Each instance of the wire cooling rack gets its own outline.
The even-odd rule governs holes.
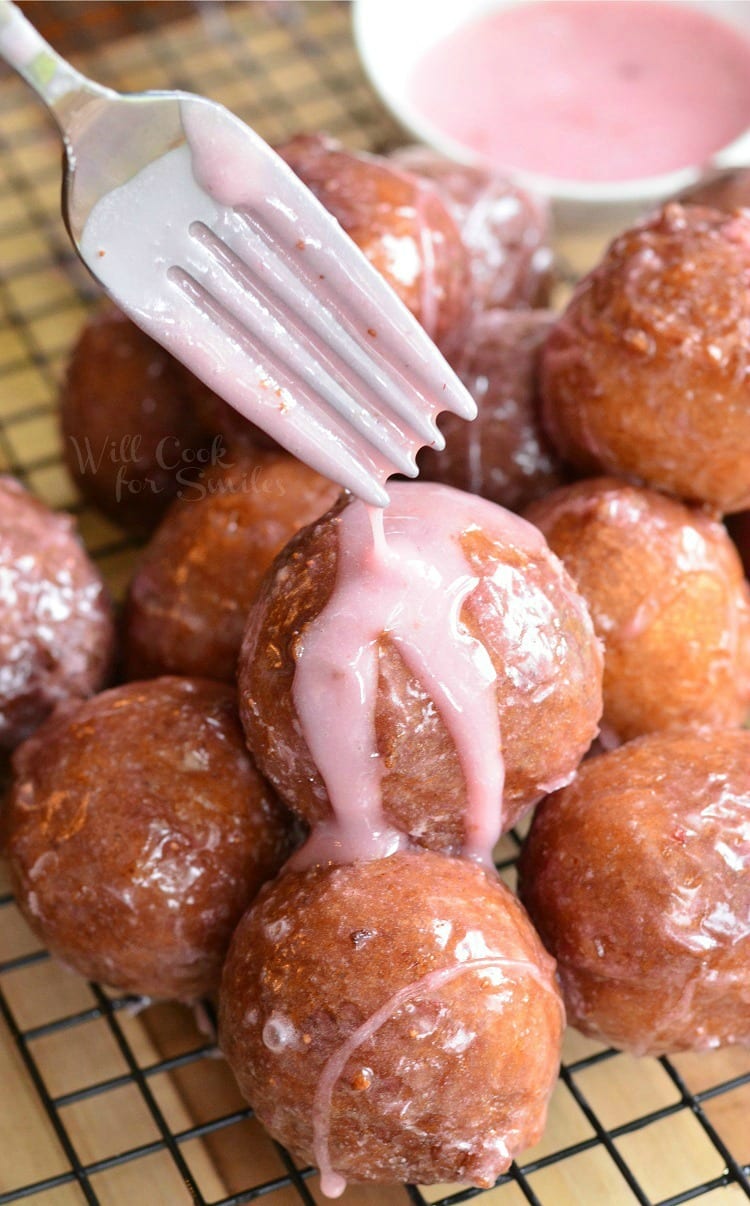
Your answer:
[[[0,1204],[25,1201],[51,1206],[79,1204],[233,1206],[263,1198],[273,1206],[314,1206],[322,1201],[315,1171],[301,1167],[262,1132],[212,1043],[210,1008],[202,1018],[171,1004],[146,1005],[109,994],[68,972],[40,948],[20,917],[0,868]],[[351,1187],[344,1206],[395,1206],[408,1203],[447,1206],[476,1199],[484,1206],[627,1206],[672,1206],[696,1199],[704,1206],[730,1206],[750,1199],[750,1051],[733,1050],[639,1062],[569,1033],[545,1138],[492,1190]],[[0,470],[13,472],[49,504],[74,510],[88,546],[118,595],[130,572],[135,546],[115,525],[80,503],[62,465],[54,410],[64,361],[96,291],[71,251],[59,215],[59,150],[55,133],[24,85],[6,73],[0,75]],[[88,45],[82,25],[78,65],[103,82],[129,91],[170,85],[204,92],[231,106],[273,142],[299,129],[326,129],[353,146],[379,148],[397,142],[398,132],[366,86],[352,46],[346,5],[325,0],[279,3],[197,5],[191,19],[106,47]],[[515,838],[504,840],[502,872],[512,882]]]

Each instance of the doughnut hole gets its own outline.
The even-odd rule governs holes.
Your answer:
[[[613,241],[599,266],[583,280],[548,339],[543,356],[541,380],[545,424],[561,455],[587,474],[602,472],[628,477],[726,513],[750,507],[750,213],[731,214],[673,203]]]
[[[457,164],[422,145],[396,149],[389,158],[392,162],[433,185],[456,222],[469,256],[474,307],[479,310],[514,309],[548,305],[553,278],[553,263],[547,206],[506,179],[481,168]]]
[[[10,477],[0,475],[0,563],[2,579],[0,594],[0,749],[10,750],[32,733],[56,706],[67,700],[87,697],[102,687],[110,674],[114,656],[114,621],[109,596],[99,572],[84,550],[69,516],[53,512]]]
[[[750,705],[750,594],[739,557],[723,525],[698,508],[686,506],[659,493],[601,477],[563,487],[530,506],[525,516],[541,529],[553,551],[560,557],[587,603],[598,635],[604,643],[604,708],[601,733],[611,744],[665,728],[701,725],[740,726]]]
[[[171,673],[234,681],[238,656],[248,611],[260,582],[276,555],[298,530],[324,513],[338,497],[340,488],[290,456],[256,453],[235,457],[213,467],[175,501],[143,553],[129,588],[124,627],[126,677],[137,679]]]
[[[178,490],[182,479],[197,474],[196,455],[208,444],[188,400],[183,367],[109,302],[100,305],[86,322],[72,353],[59,402],[65,462],[82,495],[121,526],[139,533],[151,531]]]
[[[477,417],[469,422],[445,412],[437,422],[447,444],[441,453],[425,447],[419,455],[420,474],[424,479],[439,481],[487,498],[512,510],[519,510],[565,481],[564,467],[543,430],[539,411],[538,378],[541,349],[554,320],[550,311],[495,311],[475,316],[461,350],[452,359],[452,365],[478,405]]]
[[[443,539],[461,541],[468,571],[477,581],[464,603],[460,619],[466,630],[484,646],[497,673],[497,703],[505,768],[502,826],[506,831],[533,802],[571,776],[596,734],[601,711],[602,657],[586,606],[560,562],[545,548],[536,556],[508,539],[507,511],[493,507],[493,528],[478,525],[466,533],[446,527]],[[286,802],[310,824],[332,818],[327,792],[304,740],[292,697],[296,656],[307,626],[323,611],[334,589],[338,559],[338,518],[345,500],[318,522],[301,531],[278,557],[252,605],[240,656],[238,674],[240,710],[248,744],[259,767]],[[463,847],[467,795],[464,775],[452,738],[429,692],[408,669],[396,645],[384,632],[378,646],[379,674],[375,713],[376,749],[382,759],[381,791],[385,817],[422,846],[457,854]],[[413,491],[438,493],[448,488],[427,483],[402,484],[396,505],[404,507]]]
[[[468,321],[470,302],[470,277],[468,257],[455,222],[435,189],[381,157],[348,151],[333,140],[318,134],[301,134],[276,149],[282,157],[328,209],[440,347],[457,346]]]
[[[242,1090],[271,1134],[302,1160],[319,1163],[325,1191],[341,1192],[342,1180],[428,1183],[457,1180],[490,1187],[515,1156],[539,1138],[558,1068],[563,1017],[553,968],[519,903],[497,879],[472,863],[427,852],[408,852],[385,859],[283,874],[246,914],[236,932],[225,967],[220,998],[220,1042]]]
[[[519,863],[519,892],[545,945],[556,959],[570,1023],[592,1037],[640,1055],[706,1049],[726,1044],[750,1042],[750,857],[750,734],[736,729],[651,734],[584,763],[573,783],[545,800],[536,811]]]
[[[2,820],[15,898],[32,929],[54,955],[86,977],[137,995],[190,1001],[217,988],[222,964],[234,927],[264,881],[277,872],[290,848],[290,822],[247,756],[230,686],[196,679],[163,678],[114,688],[84,703],[63,707],[14,755],[14,780]]]

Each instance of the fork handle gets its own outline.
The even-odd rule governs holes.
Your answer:
[[[88,79],[63,58],[45,41],[12,0],[0,0],[0,54],[27,82],[45,103],[64,133],[71,113],[93,98],[112,97],[112,92]]]

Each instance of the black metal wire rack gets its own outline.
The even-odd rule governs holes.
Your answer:
[[[75,1203],[226,1206],[266,1199],[274,1206],[316,1206],[322,1201],[314,1169],[303,1168],[262,1133],[214,1050],[208,1006],[202,1021],[178,1005],[145,1005],[85,983],[48,957],[25,927],[0,869],[0,1204],[24,1201],[56,1206]],[[625,1206],[671,1206],[698,1199],[703,1206],[730,1206],[750,1199],[750,1052],[727,1051],[640,1062],[570,1034],[546,1138],[488,1192],[444,1187],[347,1191],[346,1202],[448,1206],[480,1198],[483,1206]],[[55,134],[23,84],[3,73],[0,77],[0,469],[17,474],[38,496],[75,511],[85,540],[117,593],[128,575],[135,545],[113,525],[80,503],[61,465],[54,410],[64,360],[95,291],[70,248],[58,212],[59,160]],[[168,85],[201,91],[227,103],[274,142],[301,128],[325,128],[354,146],[382,147],[398,140],[398,132],[370,92],[352,47],[347,6],[332,0],[196,6],[190,19],[105,48],[88,44],[82,27],[79,64],[96,78],[126,90]],[[511,879],[517,840],[509,836],[503,847],[502,873]]]
[[[253,1112],[245,1105],[184,1125],[174,1125],[172,1094],[164,1092],[165,1079],[178,1082],[196,1107],[189,1081],[196,1085],[208,1066],[224,1075],[226,1070],[214,1064],[215,1049],[184,1011],[175,1029],[177,1007],[153,1006],[165,1015],[154,1029],[171,1028],[176,1052],[154,1059],[133,1036],[137,1020],[133,998],[112,997],[95,985],[85,985],[54,964],[43,950],[31,949],[0,962],[0,1013],[58,1142],[66,1167],[0,1193],[0,1205],[32,1198],[64,1186],[75,1186],[80,1195],[71,1201],[129,1203],[129,1194],[100,1197],[98,1182],[124,1165],[147,1163],[150,1157],[165,1156],[173,1165],[174,1187],[166,1202],[192,1201],[200,1206],[235,1206],[264,1197],[276,1203],[279,1191],[293,1192],[292,1201],[314,1206],[320,1199],[312,1190],[313,1169],[300,1167],[275,1143],[278,1170],[267,1176],[250,1174],[253,1182],[234,1192],[212,1197],[190,1155],[191,1146],[222,1135],[230,1144],[242,1144],[241,1124],[250,1124]],[[606,1125],[601,1105],[604,1077],[624,1057],[611,1050],[598,1050],[567,1061],[561,1069],[561,1084],[580,1115],[586,1135],[512,1167],[493,1193],[516,1187],[518,1196],[492,1200],[529,1202],[537,1206],[559,1202],[553,1178],[562,1164],[579,1165],[579,1203],[634,1201],[646,1206],[673,1206],[696,1199],[731,1202],[750,1198],[750,1171],[722,1137],[722,1121],[711,1120],[711,1103],[735,1096],[738,1111],[746,1113],[750,1095],[750,1066],[714,1083],[708,1068],[701,1076],[712,1083],[691,1090],[697,1063],[691,1056],[682,1070],[677,1060],[642,1061],[653,1065],[644,1081],[644,1111],[615,1125]],[[642,1166],[639,1157],[628,1153],[627,1140],[682,1115],[692,1119],[692,1137],[681,1127],[684,1140],[712,1152],[715,1172],[697,1183],[686,1183],[672,1194],[650,1196],[648,1186],[655,1183],[654,1170]],[[121,1147],[113,1134],[111,1153],[93,1159],[83,1156],[68,1117],[78,1107],[85,1107],[77,1127],[90,1123],[98,1099],[127,1091],[138,1098],[150,1134],[134,1145]],[[62,1071],[86,1083],[63,1089],[58,1068],[51,1078],[47,1070],[53,1045],[82,1039],[93,1046],[84,1067]],[[449,1206],[490,1195],[473,1189],[439,1194],[409,1186],[408,1199],[420,1206]],[[0,921],[6,940],[23,940],[11,895],[0,896]],[[29,1024],[27,997],[32,996],[52,1017]],[[47,977],[50,990],[41,997],[32,980]],[[600,1189],[592,1196],[585,1187],[595,1170]],[[79,1006],[67,1011],[54,988]],[[498,864],[503,872],[513,867],[513,854]],[[100,1028],[95,1040],[82,1037],[93,1025]],[[588,1168],[580,1159],[588,1154],[600,1157]],[[658,1091],[653,1068],[660,1070]],[[87,1072],[99,1072],[89,1082]]]

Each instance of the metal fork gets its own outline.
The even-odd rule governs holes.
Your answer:
[[[386,478],[395,472],[416,476],[415,456],[421,446],[444,447],[434,419],[443,410],[474,418],[475,404],[424,331],[335,220],[262,139],[221,105],[185,92],[154,92],[124,96],[85,78],[51,48],[10,0],[0,0],[0,54],[23,76],[49,108],[65,141],[63,216],[76,249],[90,271],[129,316],[234,407],[297,456],[376,506],[387,504]]]

